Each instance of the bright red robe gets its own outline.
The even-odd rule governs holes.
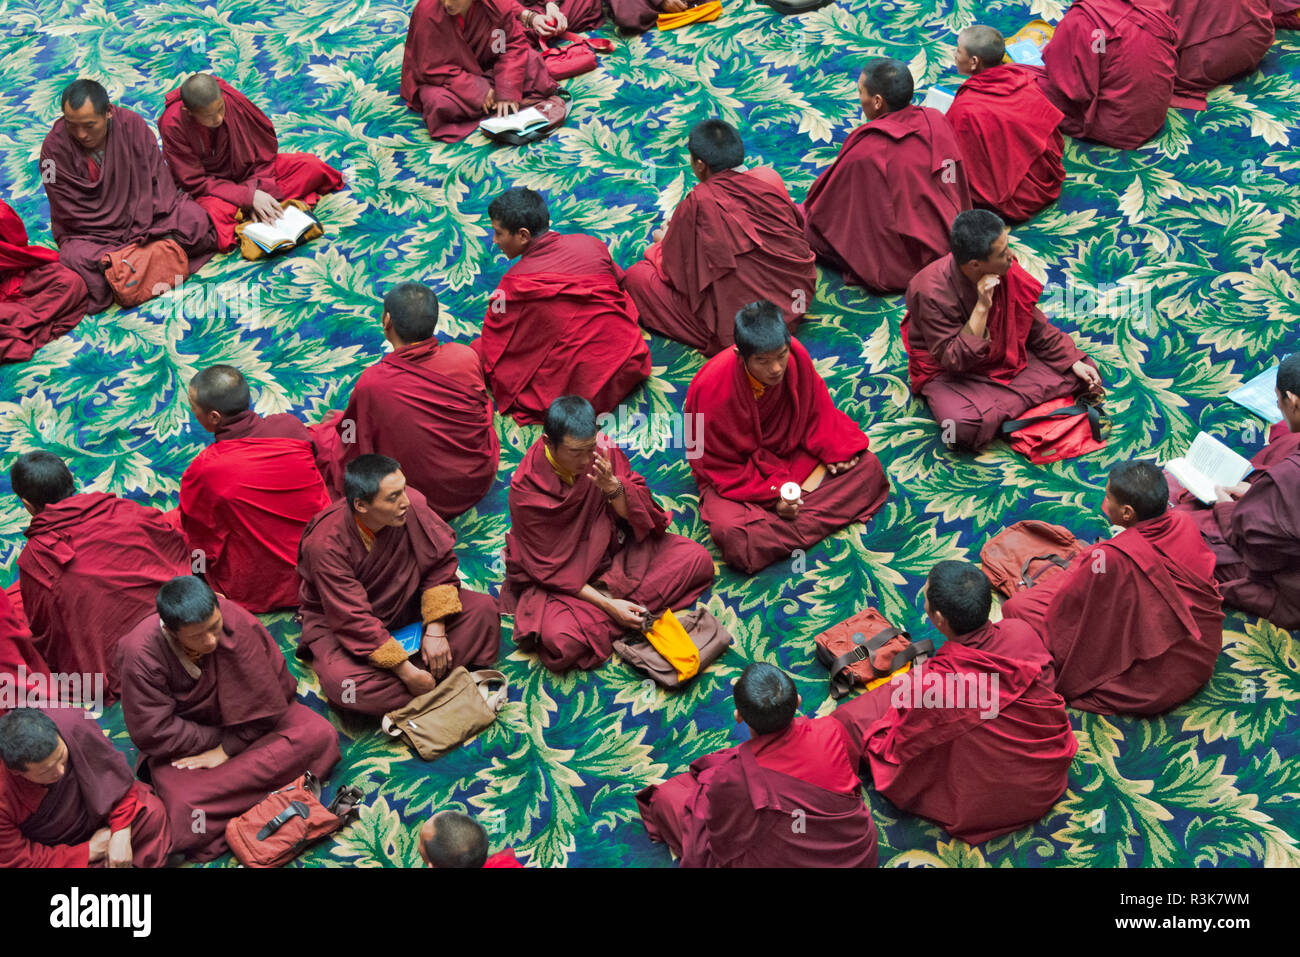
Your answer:
[[[843,272],[845,282],[865,286],[882,293],[902,293],[913,275],[948,251],[951,223],[958,213],[971,208],[971,194],[961,149],[951,126],[941,112],[920,106],[909,106],[862,125],[849,135],[834,162],[810,187],[803,209],[806,220],[805,233],[814,253]]]
[[[59,263],[56,251],[28,244],[25,226],[14,210],[7,204],[0,200],[0,363],[27,361],[43,345],[69,331],[79,323],[85,312],[86,285],[79,275]]]
[[[601,239],[583,234],[562,235],[551,231],[534,240],[516,264],[509,269],[490,298],[481,336],[471,344],[482,358],[483,369],[500,412],[526,424],[542,422],[551,403],[562,395],[577,394],[590,401],[598,415],[610,411],[651,374],[650,353],[639,326],[637,308],[618,284],[622,276]]]
[[[11,602],[10,591],[21,603],[21,595],[16,584],[9,590],[0,590],[0,676],[13,683],[15,699],[20,691],[18,683],[19,667],[25,668],[28,678],[23,683],[29,696],[41,690],[40,686],[30,677],[35,674],[49,674],[49,667],[35,647],[24,615],[20,614],[21,604],[16,610]],[[9,710],[0,703],[0,717]]]
[[[1065,176],[1063,164],[1063,136],[1058,127],[1064,115],[1042,93],[1034,70],[1015,64],[1000,64],[980,71],[962,83],[946,115],[962,151],[974,204],[994,211],[1007,220],[1024,221],[1058,199]]]
[[[1172,106],[1204,111],[1208,91],[1236,77],[1254,71],[1273,44],[1275,33],[1271,0],[1171,0],[1170,12],[1178,31],[1178,63]]]
[[[517,858],[513,848],[507,848],[489,856],[483,864],[483,868],[523,868],[524,866]]]

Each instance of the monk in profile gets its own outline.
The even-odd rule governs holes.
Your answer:
[[[9,205],[0,200],[0,363],[27,361],[42,346],[74,328],[85,314],[86,285],[80,275],[59,262],[58,252],[41,246],[29,245],[24,223]]]

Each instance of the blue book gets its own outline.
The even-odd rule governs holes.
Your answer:
[[[1045,66],[1041,54],[1041,49],[1030,39],[1024,39],[1006,46],[1006,53],[1015,63],[1024,65]]]
[[[424,628],[423,622],[417,622],[392,632],[391,635],[408,654],[414,654],[418,652],[421,646]]]

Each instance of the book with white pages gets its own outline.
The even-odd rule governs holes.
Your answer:
[[[1227,398],[1257,414],[1271,424],[1281,422],[1283,417],[1276,400],[1276,386],[1278,366],[1274,366],[1227,394]]]
[[[529,107],[503,117],[491,117],[480,122],[479,127],[486,132],[496,134],[507,132],[512,132],[524,134],[549,125],[551,121],[539,110],[535,107]]]
[[[1242,481],[1253,469],[1249,461],[1209,434],[1202,432],[1196,436],[1187,452],[1182,456],[1168,461],[1164,467],[1185,488],[1198,499],[1207,504],[1216,503],[1215,486],[1231,487]]]
[[[955,91],[941,86],[935,86],[929,88],[921,105],[927,107],[935,109],[946,114],[955,99]]]
[[[316,220],[296,207],[285,205],[281,216],[272,224],[253,222],[247,223],[243,228],[243,235],[268,253],[296,246],[307,232],[318,225]]]

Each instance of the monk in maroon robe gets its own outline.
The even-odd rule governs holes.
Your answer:
[[[1296,0],[1271,0],[1274,24],[1276,29],[1300,29],[1300,5],[1296,5]]]
[[[22,708],[0,719],[0,868],[163,867],[171,850],[171,835],[164,806],[148,785],[135,780],[124,760],[85,711],[60,708],[40,709]]]
[[[107,254],[134,243],[145,244],[169,237],[178,243],[189,259],[189,275],[206,263],[216,249],[216,233],[206,212],[176,187],[151,129],[141,116],[123,107],[111,105],[104,87],[92,80],[82,79],[70,84],[61,97],[63,114],[43,141],[41,156],[42,179],[50,206],[51,231],[59,249],[59,261],[82,277],[89,294],[84,308],[90,313],[101,313],[114,302],[101,260]]]
[[[857,85],[867,123],[850,133],[833,164],[818,177],[809,190],[803,208],[806,219],[805,233],[816,257],[843,273],[845,283],[864,286],[881,293],[901,293],[918,270],[946,254],[948,227],[957,213],[971,208],[971,195],[961,149],[947,119],[936,110],[912,105],[913,81],[906,64],[892,58],[869,61]]]
[[[1001,33],[990,26],[975,25],[959,33],[955,61],[959,72],[969,77],[958,90],[946,116],[956,136],[964,158],[974,205],[992,210],[1009,221],[1024,221],[1058,199],[1065,176],[1063,164],[1063,136],[1058,127],[1064,115],[1042,94],[1035,69],[1004,62],[1005,46]]]
[[[1168,509],[1169,488],[1159,468],[1147,462],[1128,462],[1112,467],[1102,508],[1109,521],[1126,529],[1111,540],[1099,542],[1076,557],[1065,573],[1018,593],[1002,605],[1003,617],[1027,621],[1045,640],[1057,673],[1056,687],[1071,707],[1096,713],[1154,715],[1168,711],[1195,695],[1211,677],[1222,645],[1222,598],[1214,579],[1214,557],[1188,515]]]
[[[925,607],[930,620],[946,641],[931,659],[840,706],[834,713],[866,751],[863,767],[881,794],[902,810],[937,822],[955,838],[974,844],[1029,826],[1043,817],[1063,794],[1077,746],[1061,695],[1052,688],[1052,666],[1040,638],[1026,623],[1015,621],[988,622],[992,598],[990,582],[974,564],[947,560],[933,567],[927,580]]]
[[[804,236],[800,215],[779,177],[770,169],[748,172],[738,169],[746,154],[737,130],[719,119],[709,119],[696,124],[688,139],[691,168],[699,182],[678,206],[666,228],[657,231],[644,259],[626,270],[622,284],[635,303],[645,328],[713,355],[734,344],[733,317],[746,304],[763,299],[777,303],[789,330],[794,333],[811,303],[817,282],[814,256]]]
[[[482,826],[470,816],[456,811],[441,811],[423,823],[418,833],[418,853],[427,866],[434,869],[493,868],[523,868],[511,847],[489,855],[488,837]]]
[[[489,115],[504,116],[534,104],[553,121],[563,117],[567,108],[557,95],[559,88],[546,69],[540,53],[528,43],[514,0],[418,0],[412,13],[404,51],[401,78],[401,95],[411,109],[422,113],[432,139],[448,142],[464,139]]]
[[[408,704],[413,697],[432,690],[440,679],[460,665],[472,670],[492,665],[500,645],[500,623],[495,601],[486,595],[460,587],[452,530],[431,510],[422,494],[407,484],[399,463],[382,455],[359,456],[345,468],[344,499],[325,509],[308,524],[299,548],[303,632],[298,655],[311,658],[326,698],[335,706],[380,716]],[[407,652],[390,632],[420,622],[424,624],[418,653]]]
[[[28,541],[18,559],[22,603],[33,634],[35,647],[54,673],[104,674],[106,705],[117,699],[119,686],[113,651],[120,637],[153,608],[157,588],[173,576],[190,573],[190,551],[180,531],[158,511],[103,492],[76,493],[74,480],[63,461],[51,453],[39,451],[21,455],[10,472],[11,487],[33,519],[25,532]]]
[[[10,683],[14,696],[12,703],[0,691],[0,716],[20,704],[17,696],[25,694],[27,704],[46,692],[37,676],[43,676],[48,680],[49,668],[33,643],[25,617],[12,604],[9,590],[0,590],[0,679]],[[22,598],[15,584],[12,588],[20,603]]]
[[[650,353],[639,326],[637,308],[619,285],[623,276],[602,240],[583,234],[559,234],[551,231],[549,212],[541,195],[527,188],[510,188],[488,206],[495,242],[509,259],[519,257],[490,296],[481,337],[471,343],[482,359],[484,371],[500,411],[523,423],[541,422],[554,399],[567,394],[581,395],[601,414],[611,410],[651,374]]]
[[[804,347],[788,333],[774,304],[762,302],[748,305],[735,316],[736,347],[709,360],[689,385],[684,406],[688,423],[700,423],[699,455],[687,456],[700,491],[701,514],[727,565],[750,575],[799,549],[807,548],[853,522],[865,521],[885,503],[890,485],[861,428],[836,407]],[[786,496],[787,486],[795,487],[795,494]]]
[[[1065,115],[1060,128],[1065,134],[1122,149],[1137,149],[1160,132],[1171,103],[1177,71],[1178,30],[1170,16],[1170,0],[1074,0],[1042,53],[1045,71],[1040,81],[1047,98]]]
[[[604,19],[603,5],[600,0],[514,0],[512,11],[523,26],[530,40],[547,41],[554,36],[559,44],[559,36],[566,32],[581,33],[599,27]]]
[[[843,725],[830,717],[809,720],[796,714],[801,700],[790,677],[771,664],[749,664],[735,685],[736,721],[747,725],[751,736],[743,744],[698,758],[687,771],[637,794],[637,803],[650,840],[666,843],[684,867],[744,868],[761,867],[872,867],[877,866],[877,832],[856,773],[862,753]]]
[[[278,152],[278,141],[272,122],[243,95],[219,78],[200,73],[190,76],[181,86],[166,95],[165,108],[158,121],[163,153],[178,187],[188,192],[212,219],[221,251],[232,249],[237,243],[235,228],[238,213],[245,219],[271,224],[280,217],[284,200],[297,199],[313,207],[321,194],[334,192],[343,185],[341,173],[311,154]]]
[[[198,860],[212,859],[228,849],[225,824],[308,770],[323,780],[340,758],[337,733],[327,719],[294,700],[297,686],[273,637],[254,616],[229,599],[218,598],[201,579],[185,575],[166,584],[157,592],[157,609],[122,639],[117,650],[122,677],[122,711],[126,726],[170,819],[174,849]]]
[[[213,434],[214,442],[195,457],[180,479],[180,523],[190,546],[202,555],[205,577],[218,592],[256,614],[298,605],[297,546],[307,522],[330,503],[330,496],[317,469],[312,441],[305,426],[290,413],[263,417],[252,411],[249,385],[240,372],[230,365],[213,365],[197,373],[189,385],[190,408],[203,429]]]
[[[901,334],[908,357],[912,395],[924,398],[941,429],[943,442],[951,448],[981,449],[997,437],[1001,424],[1052,398],[1101,392],[1101,378],[1094,365],[1076,346],[1070,336],[1053,326],[1037,305],[1043,287],[1019,266],[1008,246],[1009,233],[1000,217],[983,209],[960,214],[952,224],[951,254],[924,268],[909,284]]]
[[[1170,14],[1178,30],[1178,64],[1172,106],[1200,110],[1206,109],[1206,95],[1208,91],[1235,78],[1254,71],[1273,44],[1275,33],[1271,0],[1170,0]]]
[[[22,221],[9,205],[0,200],[0,363],[27,361],[42,346],[69,331],[79,323],[85,312],[86,285],[79,275],[58,262],[58,252],[43,247],[28,245],[26,230]]]
[[[501,590],[501,610],[514,614],[513,640],[525,651],[537,651],[544,665],[554,671],[596,668],[611,655],[614,641],[627,631],[642,631],[644,615],[688,608],[713,581],[713,562],[704,546],[666,531],[672,515],[660,506],[622,451],[598,431],[593,407],[579,396],[563,396],[551,405],[541,438],[527,451],[511,482],[509,498],[511,528],[506,537],[506,579]]]

